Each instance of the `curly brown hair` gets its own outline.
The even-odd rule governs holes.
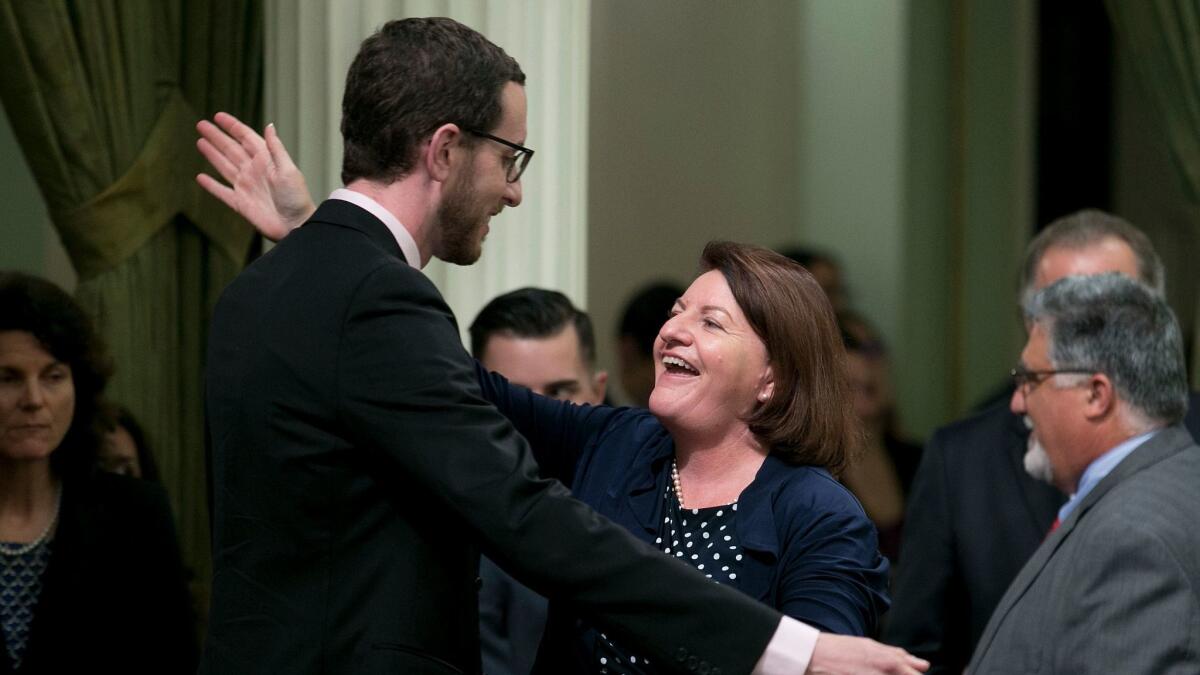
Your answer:
[[[92,470],[104,430],[99,418],[103,405],[102,393],[112,372],[112,365],[105,346],[96,331],[91,319],[72,297],[52,283],[37,277],[14,271],[0,271],[0,331],[20,331],[32,334],[47,352],[70,367],[75,394],[75,404],[71,424],[62,442],[51,454],[51,466],[58,475],[83,473]]]

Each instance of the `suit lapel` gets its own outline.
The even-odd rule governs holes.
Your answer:
[[[739,511],[737,517],[737,534],[744,552],[743,569],[735,582],[737,588],[748,595],[774,607],[776,600],[771,594],[779,576],[780,547],[771,498],[778,492],[778,483],[774,478],[777,463],[782,462],[771,454],[760,469],[755,480],[739,497]]]
[[[1137,472],[1174,454],[1191,445],[1193,441],[1187,430],[1179,426],[1172,426],[1161,431],[1125,459],[1088,494],[1062,525],[1047,537],[1008,588],[989,621],[975,651],[972,666],[976,664],[989,647],[999,628],[1015,605],[1020,601],[1057,551],[1095,504],[1107,494],[1118,483]]]
[[[607,490],[609,498],[618,501],[624,498],[625,506],[641,526],[649,542],[658,531],[662,517],[663,498],[669,469],[665,467],[674,453],[674,444],[667,437],[664,442],[639,454],[638,458],[627,473],[615,475]]]

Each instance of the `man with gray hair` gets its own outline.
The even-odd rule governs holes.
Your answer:
[[[1066,497],[1062,492],[1026,473],[1031,468],[1039,478],[1045,478],[1046,461],[1036,435],[1031,436],[1021,417],[1012,413],[1006,400],[937,430],[927,442],[909,501],[892,605],[883,638],[933,662],[930,673],[961,673],[1002,595],[1048,532]],[[1019,301],[1023,303],[1039,290],[1066,276],[1117,272],[1137,280],[1161,295],[1164,283],[1163,265],[1145,234],[1123,219],[1091,208],[1067,215],[1047,225],[1029,244],[1021,270]],[[1184,424],[1195,434],[1200,428],[1200,405],[1193,402]]]
[[[1032,435],[1045,449],[1054,485],[1071,496],[1059,511],[1054,528],[1005,593],[979,641],[968,671],[976,675],[1014,671],[1070,673],[1091,672],[1148,673],[1200,672],[1200,537],[1195,524],[1200,515],[1200,449],[1181,423],[1189,403],[1180,329],[1162,296],[1118,273],[1101,275],[1065,277],[1035,294],[1024,303],[1030,334],[1013,377],[1016,385],[1010,409],[1028,420]]]

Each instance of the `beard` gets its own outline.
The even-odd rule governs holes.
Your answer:
[[[1028,439],[1027,450],[1023,459],[1024,468],[1027,474],[1042,482],[1053,485],[1053,469],[1049,457],[1039,440],[1031,433]],[[1025,424],[1029,427],[1028,417]]]
[[[435,214],[435,227],[439,235],[439,248],[435,256],[446,262],[459,265],[471,265],[481,257],[483,236],[479,234],[485,226],[491,210],[481,203],[477,192],[466,177],[464,172],[447,187],[446,194]]]

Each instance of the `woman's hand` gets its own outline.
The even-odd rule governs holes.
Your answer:
[[[206,174],[198,174],[195,179],[206,190],[242,216],[267,238],[276,242],[307,220],[316,209],[305,182],[304,176],[296,166],[278,136],[273,124],[267,126],[264,138],[231,114],[220,112],[214,116],[214,123],[202,119],[196,127],[201,136],[196,147],[229,185],[225,184]]]

